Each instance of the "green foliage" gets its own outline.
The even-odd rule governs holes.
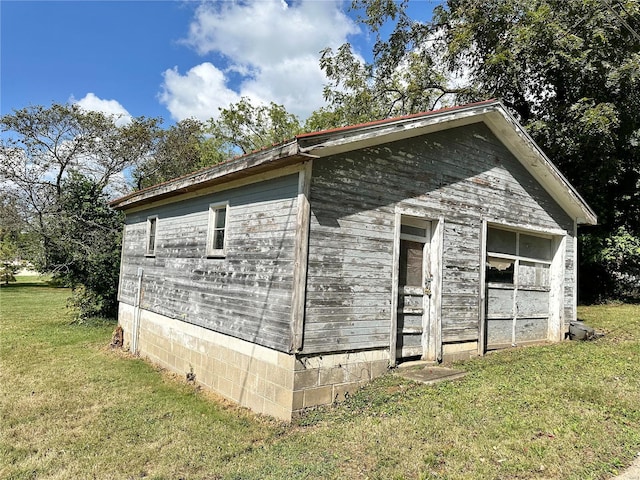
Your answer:
[[[23,267],[21,263],[17,261],[17,255],[18,251],[14,242],[7,236],[0,238],[0,283],[7,285],[11,282],[16,282],[15,274]]]
[[[464,95],[470,90],[466,87],[456,87],[438,67],[433,53],[422,47],[415,45],[413,40],[403,35],[402,38],[392,38],[389,43],[395,50],[398,42],[405,41],[411,48],[397,65],[391,58],[398,53],[394,50],[386,53],[380,52],[381,57],[375,65],[362,63],[349,44],[344,44],[335,51],[329,47],[321,52],[320,64],[329,81],[324,90],[324,96],[330,107],[313,114],[307,125],[312,130],[339,127],[430,110],[442,103],[447,95],[453,94]]]
[[[631,302],[640,302],[640,236],[633,235],[623,227],[619,227],[616,231],[602,235],[582,235],[581,240],[582,246],[580,288],[581,294],[588,300],[604,301],[610,299],[619,299]]]
[[[215,140],[205,135],[205,124],[195,119],[185,119],[166,129],[157,132],[152,153],[142,162],[138,165],[133,174],[136,186],[139,189],[147,187],[191,173],[201,168],[221,162],[228,157],[228,152],[218,148],[215,144]]]
[[[0,127],[3,132],[8,132],[0,147],[0,175],[13,183],[11,188],[19,194],[29,195],[28,206],[37,213],[48,213],[54,202],[61,194],[62,180],[71,172],[77,172],[90,178],[102,189],[109,187],[122,190],[128,187],[114,183],[118,174],[135,165],[149,154],[159,123],[158,119],[135,118],[125,125],[118,125],[118,118],[97,112],[84,110],[77,105],[54,104],[50,107],[32,106],[17,110],[0,118]]]
[[[106,309],[105,302],[105,297],[91,290],[88,290],[84,285],[80,285],[72,289],[72,294],[67,300],[67,307],[73,311],[74,321],[78,323],[84,323],[90,319],[108,316],[114,317],[112,311],[110,316],[109,312],[105,313]],[[106,298],[107,302],[110,300]]]
[[[371,120],[443,104],[438,92],[445,94],[448,102],[459,103],[496,97],[513,111],[552,160],[595,210],[601,226],[582,233],[584,252],[606,247],[606,240],[621,227],[633,238],[640,237],[640,61],[638,35],[630,29],[640,24],[640,2],[629,0],[614,3],[595,0],[489,0],[449,0],[435,8],[431,23],[418,22],[409,17],[406,2],[397,3],[387,0],[355,0],[352,6],[365,12],[364,22],[377,37],[372,65],[359,63],[346,44],[335,54],[327,50],[321,63],[330,80],[326,94],[335,112],[353,111],[359,103],[364,106],[361,114],[371,113]],[[600,266],[580,274],[582,281],[612,281],[634,277],[630,264],[624,262],[618,266],[606,260],[605,252],[581,260],[582,265]],[[627,297],[634,293],[626,287],[620,289],[597,285],[585,286],[585,291],[600,292],[595,298],[605,299],[610,295]]]
[[[211,137],[214,147],[224,154],[240,153],[245,154],[289,140],[301,132],[300,122],[296,116],[287,112],[284,107],[272,102],[268,105],[253,106],[248,98],[243,97],[239,102],[221,110],[218,119],[211,119],[208,125],[207,132]]]
[[[273,104],[256,106],[247,98],[242,98],[239,102],[221,110],[218,119],[211,118],[206,124],[194,119],[183,120],[163,131],[158,132],[153,151],[134,171],[134,177],[137,188],[144,188],[188,174],[198,170],[230,159],[239,154],[244,154],[277,144],[292,138],[302,130],[297,117],[287,112],[282,105]]]
[[[115,316],[117,309],[117,292],[121,244],[121,233],[123,221],[123,214],[112,209],[107,204],[108,198],[94,181],[74,172],[62,182],[63,192],[60,204],[60,214],[55,225],[56,234],[48,244],[48,258],[51,266],[56,266],[53,270],[54,278],[71,286],[74,292],[69,304],[75,309],[77,319],[82,320],[92,316]]]
[[[108,208],[107,201],[109,195],[127,192],[128,188],[123,171],[140,163],[151,152],[157,135],[159,119],[134,118],[122,126],[118,118],[84,110],[76,105],[54,104],[49,107],[31,106],[1,117],[0,126],[5,135],[0,146],[0,179],[7,186],[0,211],[2,218],[12,218],[13,233],[18,243],[21,258],[28,260],[42,273],[52,273],[56,281],[77,287],[83,285],[88,301],[76,303],[84,308],[93,303],[95,307],[79,313],[84,316],[90,310],[113,316],[115,311],[119,266],[120,235],[122,216]]]

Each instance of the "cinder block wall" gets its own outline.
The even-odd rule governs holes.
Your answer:
[[[388,352],[384,350],[338,354],[329,354],[306,357],[286,354],[194,325],[140,309],[138,348],[140,355],[161,366],[179,374],[193,373],[197,382],[207,388],[257,413],[269,415],[290,422],[293,413],[308,408],[344,400],[347,394],[387,371],[389,361]],[[125,347],[131,349],[135,310],[133,306],[121,302],[119,308],[119,322],[124,331]]]
[[[294,356],[289,355],[206,329],[141,309],[138,350],[140,354],[155,363],[179,374],[194,373],[196,381],[205,387],[253,411],[290,421],[293,389]],[[119,310],[119,322],[125,332],[125,345],[131,347],[134,307],[121,303]]]
[[[351,393],[371,380],[382,375],[387,372],[389,365],[389,356],[387,350],[375,350],[349,353],[329,354],[318,356],[302,356],[297,359],[294,380],[293,403],[292,409],[296,411],[315,406],[329,404],[342,401]]]

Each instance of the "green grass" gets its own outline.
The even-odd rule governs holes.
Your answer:
[[[107,348],[115,323],[106,321],[74,326],[64,307],[68,291],[21,278],[18,284],[0,288],[0,479],[66,479],[70,478],[157,479],[367,478],[376,479],[605,479],[618,472],[640,451],[640,306],[583,306],[578,316],[607,334],[596,342],[573,342],[505,351],[456,365],[469,373],[463,380],[426,387],[390,375],[373,382],[337,407],[312,410],[288,426],[250,414],[157,369],[143,361]]]

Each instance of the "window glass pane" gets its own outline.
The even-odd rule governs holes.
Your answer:
[[[490,252],[516,255],[516,233],[511,231],[502,230],[493,228],[488,228],[487,235],[487,251]]]
[[[225,228],[226,218],[226,208],[220,208],[216,210],[215,214],[216,212],[215,218],[216,216],[215,227],[217,229],[221,228],[223,229]]]
[[[518,276],[518,282],[519,286],[542,287],[547,289],[550,285],[550,276],[549,271],[550,265],[532,262],[521,261],[519,265]]]
[[[529,235],[521,234],[520,237],[520,246],[519,255],[525,257],[550,261],[552,258],[551,239]]]
[[[155,252],[156,224],[157,218],[148,219],[148,236],[147,253],[151,254]]]
[[[404,234],[412,235],[422,237],[426,237],[426,228],[421,228],[413,226],[407,225],[401,225],[401,233]]]
[[[213,248],[217,250],[220,250],[224,248],[224,230],[215,230],[214,233],[214,241]]]
[[[486,266],[486,282],[495,283],[514,284],[514,268],[515,260],[498,258],[488,256]]]
[[[399,286],[422,286],[423,282],[423,251],[424,245],[423,243],[404,240],[401,240],[400,245],[399,274]]]

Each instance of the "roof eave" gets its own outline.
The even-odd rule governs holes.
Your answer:
[[[598,222],[595,213],[521,126],[499,101],[490,101],[433,112],[328,131],[301,135],[290,141],[274,147],[243,156],[228,162],[130,194],[111,203],[114,208],[124,210],[140,207],[166,198],[199,190],[239,178],[305,161],[309,158],[325,157],[470,124],[484,122],[528,171],[578,224],[594,225]]]
[[[591,225],[597,225],[597,215],[570,183],[510,113],[502,105],[487,114],[484,120],[487,125],[526,169],[578,224]]]
[[[237,178],[259,173],[268,170],[300,162],[308,159],[308,155],[299,153],[298,143],[294,140],[278,146],[252,153],[218,165],[135,192],[115,200],[110,204],[113,208],[125,211],[169,197],[192,192]]]
[[[357,128],[341,129],[298,137],[301,152],[320,157],[328,156],[395,141],[479,122],[482,122],[482,115],[502,105],[497,101],[493,100],[465,106],[451,108],[419,115],[414,115],[392,120],[387,120],[363,125]]]

